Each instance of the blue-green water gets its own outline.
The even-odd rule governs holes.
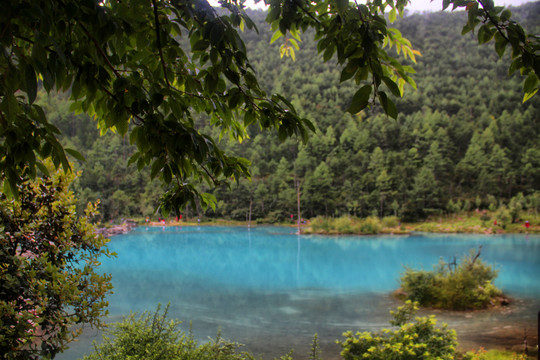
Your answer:
[[[447,260],[455,256],[459,257],[482,244],[482,260],[492,264],[501,272],[495,283],[508,295],[518,299],[509,310],[494,312],[439,314],[475,346],[470,334],[479,332],[489,322],[489,329],[515,327],[517,331],[526,326],[534,330],[536,313],[540,308],[540,237],[520,235],[489,236],[479,235],[439,235],[339,237],[317,236],[297,236],[291,228],[262,227],[249,229],[241,227],[187,227],[149,228],[141,227],[126,235],[114,237],[108,247],[118,254],[117,258],[103,260],[101,270],[112,274],[115,294],[109,297],[110,322],[118,320],[130,311],[153,310],[158,303],[170,305],[170,316],[192,323],[194,334],[202,340],[215,335],[219,328],[224,337],[246,344],[248,349],[269,359],[287,353],[292,347],[301,355],[306,353],[313,335],[317,332],[322,341],[326,359],[340,353],[333,343],[346,330],[376,330],[388,325],[389,311],[399,304],[388,294],[398,287],[398,279],[405,266],[429,269],[442,258]],[[88,331],[81,342],[72,347],[61,359],[76,358],[89,349],[89,341],[96,336],[96,331]]]

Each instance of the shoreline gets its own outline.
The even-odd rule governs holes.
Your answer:
[[[508,234],[540,235],[540,225],[535,225],[525,229],[519,228],[520,224],[515,224],[509,229],[489,227],[451,225],[447,226],[438,222],[430,221],[425,222],[411,223],[404,224],[400,227],[388,227],[382,228],[379,232],[371,234],[358,232],[334,231],[313,231],[310,225],[302,225],[300,235],[356,236],[391,235],[410,235],[416,233],[457,234],[501,235]],[[218,226],[245,227],[260,227],[269,226],[297,228],[297,224],[283,223],[277,224],[265,223],[261,223],[249,225],[244,222],[233,221],[218,219],[219,220],[204,221],[200,223],[188,221],[151,221],[144,223],[129,220],[122,223],[110,226],[101,226],[97,228],[95,232],[106,237],[129,233],[133,228],[142,226],[161,227],[188,226],[186,227],[203,226],[207,227]]]

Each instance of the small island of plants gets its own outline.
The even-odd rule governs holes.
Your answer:
[[[451,310],[462,310],[485,309],[500,304],[507,304],[508,300],[502,297],[502,292],[492,283],[499,273],[490,266],[486,264],[480,259],[481,246],[477,253],[472,250],[469,255],[465,256],[458,262],[446,262],[441,260],[432,271],[418,270],[407,268],[400,278],[401,289],[396,292],[397,296],[417,302],[422,306]]]

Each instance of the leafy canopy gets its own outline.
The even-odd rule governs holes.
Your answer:
[[[70,91],[74,110],[84,112],[94,117],[102,133],[110,130],[128,136],[138,150],[129,161],[139,168],[150,167],[152,177],[159,177],[168,188],[162,199],[163,211],[177,210],[181,205],[198,200],[203,207],[215,204],[212,195],[198,193],[194,184],[203,182],[216,186],[231,179],[249,175],[247,160],[223,153],[216,139],[197,129],[195,120],[202,116],[225,135],[240,141],[247,137],[247,127],[251,125],[277,130],[281,139],[296,135],[305,141],[313,127],[309,120],[301,118],[288,100],[278,94],[272,95],[262,90],[248,59],[245,46],[239,34],[244,28],[256,31],[254,24],[243,9],[243,1],[220,0],[221,9],[212,8],[207,1],[152,0],[108,1],[84,0],[38,1],[20,0],[8,2],[0,15],[0,47],[0,177],[5,195],[17,198],[19,191],[16,186],[26,177],[35,177],[38,169],[47,175],[42,159],[51,158],[54,164],[69,169],[66,153],[80,159],[80,154],[73,149],[63,148],[57,140],[59,130],[49,123],[42,108],[35,103],[39,85],[47,91]],[[403,64],[387,51],[390,47],[413,63],[419,54],[397,30],[388,26],[398,15],[403,15],[407,0],[376,0],[361,4],[340,0],[310,2],[305,0],[270,0],[267,20],[275,30],[274,41],[285,35],[282,53],[293,57],[302,32],[313,28],[319,51],[326,61],[335,56],[342,68],[340,81],[353,81],[359,86],[348,109],[352,114],[379,101],[388,116],[397,117],[397,110],[390,96],[402,96],[405,83],[415,87],[412,67]],[[524,85],[525,101],[538,90],[540,67],[538,37],[527,35],[521,27],[510,19],[510,11],[494,6],[491,1],[443,0],[443,7],[466,8],[470,17],[462,32],[474,31],[479,24],[478,37],[480,44],[494,39],[496,51],[501,57],[507,47],[512,49],[511,73],[518,70],[527,77]]]

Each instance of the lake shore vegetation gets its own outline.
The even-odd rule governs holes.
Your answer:
[[[399,359],[422,360],[434,359],[493,360],[528,360],[527,354],[496,350],[487,351],[482,348],[464,353],[459,348],[456,332],[445,324],[437,325],[438,321],[435,316],[415,316],[419,304],[408,301],[391,313],[393,319],[390,322],[391,328],[383,329],[379,332],[356,332],[348,331],[343,334],[344,339],[335,341],[342,347],[339,356],[343,360],[361,359]],[[222,338],[219,332],[215,338],[203,343],[196,342],[191,330],[186,333],[179,328],[181,321],[167,318],[167,306],[163,311],[159,305],[155,312],[132,313],[120,322],[112,324],[106,331],[101,342],[95,345],[93,352],[84,356],[83,360],[160,359],[178,360],[185,359],[216,360],[254,360],[262,358],[247,351],[241,351],[242,345]],[[328,356],[334,358],[338,355],[322,354],[318,345],[318,337],[316,333],[307,359],[312,360],[321,360]],[[292,351],[274,360],[293,360],[299,357]]]
[[[535,234],[540,233],[540,218],[528,212],[520,212],[513,224],[507,209],[504,208],[496,211],[473,211],[447,215],[431,216],[423,221],[413,222],[402,222],[399,218],[392,216],[385,217],[381,219],[377,217],[370,217],[363,219],[350,216],[345,216],[337,218],[323,217],[318,217],[307,222],[301,232],[306,234],[349,235],[355,234],[362,235],[387,234],[409,234],[415,232],[444,233],[463,233],[490,234],[520,233]]]

